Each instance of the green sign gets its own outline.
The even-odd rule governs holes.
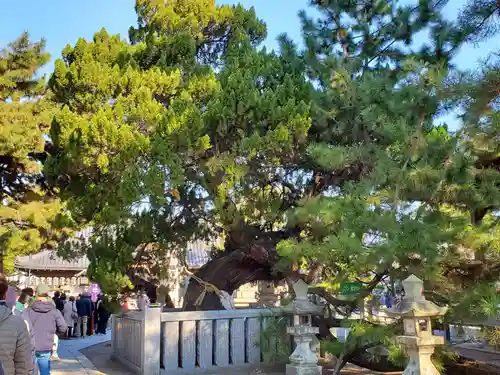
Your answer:
[[[357,294],[362,288],[363,290],[362,284],[358,282],[347,282],[342,285],[341,288],[340,294],[343,295],[350,295]]]

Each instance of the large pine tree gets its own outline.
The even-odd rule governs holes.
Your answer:
[[[56,113],[50,136],[59,151],[46,166],[46,173],[60,184],[69,197],[69,206],[75,218],[94,227],[97,240],[87,252],[94,262],[93,275],[104,277],[104,273],[123,274],[133,263],[132,254],[139,245],[154,243],[158,253],[181,248],[193,237],[203,238],[227,236],[226,250],[212,261],[216,269],[207,268],[215,276],[222,267],[229,272],[217,287],[230,292],[254,278],[272,278],[267,256],[268,241],[275,245],[286,234],[273,229],[288,206],[281,201],[293,192],[283,189],[283,181],[290,173],[287,164],[292,168],[302,153],[310,120],[308,116],[311,88],[303,76],[303,65],[296,59],[293,44],[285,42],[282,57],[254,48],[266,37],[266,28],[253,11],[239,6],[216,6],[214,1],[184,0],[158,4],[150,1],[137,1],[138,27],[130,30],[130,44],[101,30],[92,41],[79,40],[74,47],[66,47],[49,82],[60,110]],[[221,304],[209,293],[215,307]],[[254,244],[256,235],[264,246]]]
[[[493,89],[498,70],[493,63],[480,74],[465,74],[453,66],[452,59],[462,45],[483,32],[481,27],[443,20],[439,12],[446,2],[432,1],[393,7],[383,2],[356,3],[341,0],[327,2],[317,1],[317,7],[323,17],[315,21],[302,16],[306,40],[309,75],[317,85],[312,127],[309,132],[312,142],[308,150],[319,180],[331,186],[325,194],[304,198],[289,218],[304,229],[301,236],[278,244],[282,258],[302,265],[305,271],[315,270],[327,287],[311,289],[336,306],[343,303],[333,297],[342,281],[360,281],[364,288],[344,312],[352,311],[382,280],[400,280],[413,273],[425,280],[428,297],[451,307],[448,319],[458,320],[483,319],[496,313],[499,300],[494,283],[499,281],[499,242],[500,172],[498,168],[498,92]],[[368,346],[382,342],[374,330],[371,342],[368,331],[360,330],[360,345],[335,346],[340,357],[337,372],[346,361],[353,360]],[[444,125],[434,125],[440,116],[457,107],[463,114],[461,131],[453,133]],[[414,43],[415,34],[429,31],[429,41],[423,45]],[[333,319],[327,324],[338,324]]]
[[[46,157],[46,139],[44,135],[49,131],[52,113],[49,104],[44,98],[46,91],[46,82],[44,77],[39,74],[40,69],[50,60],[50,55],[45,53],[45,41],[31,42],[27,33],[23,33],[20,37],[4,48],[0,53],[0,229],[0,272],[12,272],[15,256],[37,251],[46,246],[54,246],[58,231],[57,227],[63,224],[61,214],[61,204],[50,191],[41,172],[42,164]]]
[[[448,303],[469,303],[458,298],[480,277],[497,280],[493,235],[497,217],[491,213],[498,207],[498,170],[481,168],[480,144],[495,127],[481,125],[485,115],[467,117],[463,133],[451,134],[445,126],[434,126],[435,118],[469,97],[464,104],[472,113],[475,91],[482,80],[453,79],[452,57],[477,29],[442,19],[443,1],[419,1],[406,6],[390,5],[384,1],[313,1],[322,18],[315,22],[303,15],[306,50],[301,54],[287,37],[281,37],[279,54],[258,47],[266,35],[265,26],[252,11],[239,6],[216,6],[214,1],[186,0],[163,2],[137,0],[138,27],[130,29],[130,43],[101,30],[90,43],[82,39],[64,51],[49,82],[58,108],[50,134],[58,153],[46,164],[46,173],[63,188],[75,219],[95,228],[94,240],[86,250],[91,258],[94,277],[105,279],[110,288],[123,285],[123,274],[141,258],[135,252],[139,245],[152,243],[160,255],[183,248],[189,239],[223,237],[225,246],[196,274],[211,287],[190,281],[184,308],[222,308],[216,290],[231,292],[249,281],[279,279],[305,270],[309,280],[321,278],[331,286],[358,277],[367,285],[360,298],[385,277],[400,278],[412,272],[422,276]],[[469,252],[484,253],[467,280],[463,276]],[[416,33],[429,32],[429,42],[421,47],[413,43]],[[334,304],[340,303],[327,288],[313,289]],[[497,143],[488,150],[490,160],[495,153]],[[479,246],[469,238],[484,238]]]
[[[490,139],[487,134],[495,131],[487,117],[496,118],[496,107],[488,105],[497,98],[497,93],[476,86],[486,85],[485,77],[494,74],[491,68],[484,76],[465,82],[461,73],[453,67],[452,59],[462,45],[483,30],[444,20],[440,12],[446,1],[423,1],[398,7],[381,2],[356,3],[340,1],[316,2],[317,8],[324,17],[315,22],[302,15],[307,48],[306,54],[311,76],[318,84],[315,113],[309,136],[314,142],[309,149],[321,179],[326,180],[333,190],[328,194],[305,200],[293,219],[307,223],[309,240],[282,244],[282,253],[299,259],[303,254],[324,265],[328,258],[333,263],[325,267],[329,273],[337,272],[346,278],[372,274],[371,288],[383,277],[399,278],[412,271],[425,279],[450,286],[448,277],[460,263],[459,259],[478,249],[469,238],[490,238],[485,251],[494,257],[496,246],[491,226],[481,227],[481,221],[499,208],[498,171],[493,168],[498,141],[494,138],[489,140],[488,151],[481,155],[473,149],[480,146],[471,139]],[[468,110],[463,130],[455,135],[444,126],[434,126],[435,119],[462,104],[462,110],[476,108],[479,91],[490,94],[481,104],[483,112],[473,118]],[[429,30],[429,41],[421,46],[414,42],[415,34]],[[478,269],[475,280],[492,281],[499,277],[495,272],[488,277]],[[481,269],[491,268],[482,263]]]

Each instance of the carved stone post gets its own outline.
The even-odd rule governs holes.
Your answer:
[[[311,326],[311,315],[322,315],[322,309],[309,301],[307,296],[308,286],[304,281],[299,280],[292,285],[295,292],[296,298],[293,302],[283,307],[282,310],[286,313],[293,315],[293,326],[287,327],[287,332],[294,337],[296,348],[289,358],[291,363],[286,365],[286,375],[321,375],[322,371],[322,367],[317,365],[318,359],[317,355],[311,350],[311,344],[316,334],[319,333],[319,328]]]
[[[404,324],[404,335],[396,338],[406,349],[409,356],[409,362],[403,374],[404,375],[439,375],[439,371],[435,367],[430,358],[434,352],[435,346],[444,344],[444,338],[432,335],[431,317],[440,316],[444,315],[448,309],[439,307],[432,302],[426,300],[423,294],[423,282],[415,276],[412,275],[402,282],[406,293],[404,298],[393,308],[387,310],[387,315],[395,317],[402,317]]]
[[[278,306],[279,297],[276,293],[276,289],[273,282],[261,281],[258,284],[257,300],[257,305],[261,307],[274,307]]]

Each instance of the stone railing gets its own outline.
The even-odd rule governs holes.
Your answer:
[[[159,350],[159,340],[155,340],[155,336],[159,337],[159,333],[154,332],[156,326],[159,331],[160,313],[160,309],[146,309],[148,310],[129,312],[121,315],[113,316],[112,327],[112,345],[113,359],[117,360],[135,373],[140,374],[159,374],[159,369],[154,369],[155,366],[150,366],[152,357],[155,357],[154,352]],[[158,345],[154,347],[155,341],[158,341]]]
[[[262,329],[280,313],[280,309],[244,309],[189,312],[175,310],[162,312],[160,308],[151,308],[144,311],[131,312],[113,317],[112,332],[113,357],[135,373],[141,375],[170,375],[200,372],[233,374],[243,369],[262,367],[263,354],[259,344]],[[346,328],[337,328],[331,331],[341,341],[345,341],[350,331]],[[468,338],[477,338],[479,327],[466,327],[465,332]],[[452,326],[452,339],[459,336],[458,327]],[[444,333],[435,331],[435,335],[444,335]]]
[[[259,367],[262,361],[262,353],[258,344],[262,330],[268,320],[280,311],[268,309],[245,309],[190,312],[177,311],[163,312],[159,309],[152,308],[144,311],[130,312],[114,318],[112,336],[113,358],[119,361],[136,374],[153,375],[162,374],[167,375],[174,374],[225,370],[234,373],[240,368]]]

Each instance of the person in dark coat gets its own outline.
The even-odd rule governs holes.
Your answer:
[[[62,314],[62,312],[64,308],[64,302],[61,298],[61,293],[58,291],[56,291],[52,299],[53,299],[56,309],[60,311]]]
[[[86,337],[88,332],[89,323],[92,313],[92,302],[88,294],[89,293],[82,293],[81,298],[76,301],[76,307],[78,316],[77,327],[76,335]]]
[[[108,323],[109,317],[109,313],[107,309],[105,301],[102,295],[100,295],[98,301],[97,300],[96,310],[98,318],[98,326],[97,333],[100,334],[106,334],[106,331]]]

